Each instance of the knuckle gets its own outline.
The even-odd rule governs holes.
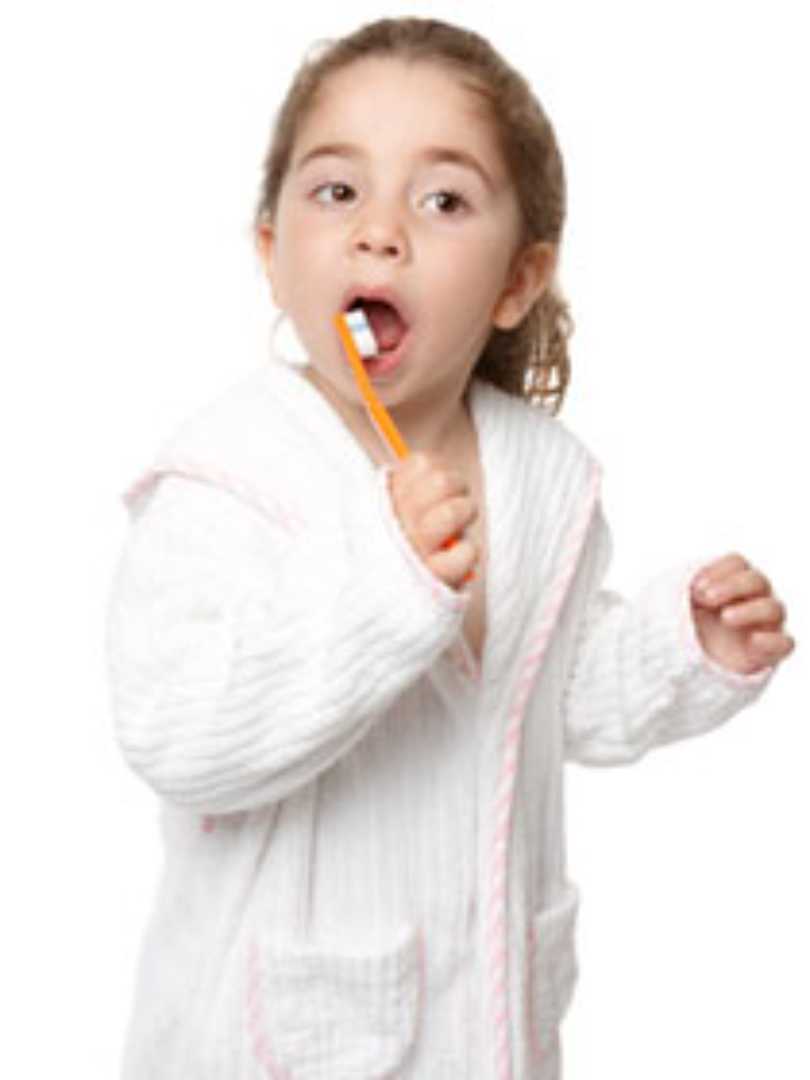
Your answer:
[[[456,552],[457,564],[460,569],[466,569],[474,560],[474,554],[471,543],[464,537],[456,546],[454,550]]]
[[[453,524],[453,528],[463,528],[467,521],[467,517],[464,512],[464,503],[456,499],[454,502],[448,502],[447,504],[450,511],[450,520]]]
[[[470,499],[466,499],[463,508],[463,522],[466,527],[472,525],[479,515],[478,509],[474,502]]]
[[[459,495],[453,501],[457,518],[462,522],[466,523],[469,517],[471,508],[471,501],[467,496]]]
[[[449,492],[451,486],[449,480],[448,475],[443,471],[438,471],[433,474],[432,482],[433,492],[438,497],[445,497]]]
[[[434,508],[426,521],[426,525],[429,530],[442,537],[454,528],[455,521],[452,509],[446,502]]]
[[[434,519],[437,529],[444,532],[452,528],[454,520],[451,508],[444,502],[436,511],[434,515]]]
[[[750,593],[762,593],[761,585],[762,581],[761,576],[757,572],[750,569],[744,569],[736,572],[732,579],[734,584],[738,589],[746,591]]]
[[[457,546],[461,557],[462,557],[465,564],[475,557],[475,544],[466,536],[461,538]]]
[[[469,488],[462,474],[458,470],[452,469],[448,471],[448,479],[454,491],[464,494],[469,494]]]

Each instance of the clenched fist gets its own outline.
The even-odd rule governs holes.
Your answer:
[[[470,539],[459,534],[478,516],[478,509],[462,476],[439,455],[419,451],[408,456],[393,467],[389,477],[389,488],[395,513],[404,532],[427,568],[447,586],[458,589],[470,576],[480,556],[478,546]]]
[[[769,580],[740,554],[734,553],[717,560],[705,567],[691,584],[692,613],[698,637],[705,652],[721,665],[734,672],[752,675],[768,666],[776,666],[795,649],[795,640],[785,632],[786,607],[773,593]]]

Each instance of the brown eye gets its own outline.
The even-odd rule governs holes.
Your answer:
[[[352,192],[351,186],[340,182],[328,182],[315,189],[314,194],[316,201],[329,203],[332,202],[344,202],[348,200],[344,197],[346,192]],[[330,190],[335,194],[335,198],[325,200],[319,197],[319,193]]]
[[[427,197],[430,199],[435,197],[438,201],[439,208],[442,216],[458,216],[455,210],[467,207],[467,202],[459,193],[449,190],[443,190],[432,193]]]

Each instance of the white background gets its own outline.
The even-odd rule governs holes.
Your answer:
[[[607,585],[631,595],[651,573],[685,557],[739,551],[768,574],[787,607],[798,646],[759,703],[710,736],[656,752],[632,768],[569,771],[570,873],[584,891],[579,933],[580,984],[564,1030],[566,1080],[700,1080],[808,1077],[808,715],[807,463],[808,459],[808,69],[800,3],[643,2],[415,3],[403,10],[358,2],[321,6],[241,2],[28,3],[0,15],[2,360],[4,678],[4,863],[2,974],[5,1004],[0,1073],[115,1077],[138,949],[160,865],[156,798],[126,767],[114,744],[102,649],[107,592],[127,527],[119,495],[186,414],[263,360],[272,312],[250,241],[249,226],[273,112],[307,47],[381,15],[432,13],[484,33],[530,80],[556,127],[567,166],[570,208],[560,275],[578,327],[571,341],[573,380],[562,418],[597,454],[605,468],[604,499],[617,550]]]

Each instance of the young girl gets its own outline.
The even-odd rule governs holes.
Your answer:
[[[116,728],[125,759],[162,798],[166,863],[145,943],[123,1067],[127,1080],[367,1080],[384,1077],[491,1080],[560,1077],[559,1030],[578,975],[574,936],[580,894],[565,872],[562,763],[611,764],[634,761],[652,747],[712,729],[755,700],[794,643],[783,631],[785,611],[764,577],[739,555],[672,568],[649,582],[632,603],[600,587],[611,553],[600,497],[600,468],[587,448],[556,418],[568,381],[568,315],[554,276],[565,212],[564,174],[553,129],[527,85],[480,36],[441,22],[411,18],[376,21],[308,59],[287,94],[268,153],[256,221],[257,242],[277,307],[288,317],[306,356],[305,367],[292,366],[279,354],[185,422],[127,496],[133,524],[114,584],[108,639]],[[370,422],[331,318],[363,299],[385,349],[368,371],[413,453],[395,464]]]

